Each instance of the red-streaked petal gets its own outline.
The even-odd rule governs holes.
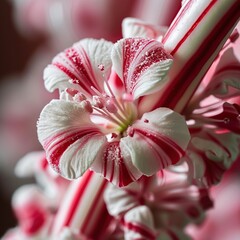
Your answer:
[[[201,163],[205,171],[204,171],[203,175],[197,179],[202,185],[202,183],[206,186],[210,186],[216,184],[221,180],[222,176],[227,169],[232,165],[239,155],[239,140],[237,136],[231,133],[216,134],[208,130],[203,136],[202,134],[197,137],[193,137],[191,141],[191,145],[189,147],[188,160],[196,173],[198,173],[198,169],[195,169],[195,155],[201,159]],[[195,154],[191,154],[192,151]]]
[[[138,191],[134,191],[130,190],[130,192],[128,191],[130,186],[134,185],[137,183],[133,183],[128,186],[124,188],[119,188],[111,184],[108,186],[104,194],[104,198],[109,214],[115,217],[121,216],[134,207],[138,206],[139,204],[138,199],[137,199],[139,195]]]
[[[114,45],[112,53],[113,68],[123,82],[125,89],[126,93],[133,95],[133,98],[136,99],[142,96],[158,91],[163,85],[166,81],[166,76],[172,64],[172,59],[171,55],[167,53],[164,49],[162,44],[158,41],[140,38],[127,38],[119,41]]]
[[[145,22],[138,19],[132,18],[125,18],[122,23],[122,28],[123,36],[124,38],[135,37],[139,37],[152,39],[156,39],[163,36],[166,33],[167,29],[168,28],[162,27],[160,27],[156,25],[149,24]]]
[[[44,79],[46,88],[50,91],[54,91],[56,89],[62,90],[74,86],[85,93],[92,94],[91,86],[95,87],[95,88],[101,92],[103,91],[104,78],[108,78],[110,74],[111,68],[111,62],[110,55],[112,47],[112,43],[104,40],[85,39],[76,43],[70,48],[59,54],[53,59],[52,63],[45,68],[44,73]],[[77,83],[73,85],[69,83],[70,79],[75,81]]]
[[[47,207],[48,205],[47,199],[44,195],[40,188],[32,184],[29,184],[21,187],[15,191],[13,197],[12,202],[13,208],[18,220],[21,231],[25,234],[29,236],[36,236],[35,234],[39,233],[44,227],[47,227],[47,225],[49,214]]]
[[[129,152],[133,163],[140,171],[146,175],[151,175],[164,168],[170,165],[177,164],[181,157],[182,157],[190,139],[190,135],[184,118],[179,114],[167,108],[159,108],[151,112],[144,114],[140,120],[133,124],[128,136],[122,139],[122,143]]]
[[[54,169],[66,178],[78,178],[87,170],[101,150],[102,147],[106,141],[106,137],[101,132],[99,128],[90,121],[89,114],[77,103],[69,102],[62,100],[52,100],[41,112],[38,124],[38,137],[46,152],[46,157]]]
[[[216,120],[216,121],[215,125],[223,129],[227,129],[234,133],[239,134],[240,134],[240,117],[239,119],[240,113],[240,105],[236,104],[232,104],[225,102],[223,105],[223,110],[221,113],[208,117],[211,119]]]
[[[240,64],[234,53],[234,48],[229,48],[221,54],[219,56],[212,65],[209,69],[204,78],[198,89],[198,90],[202,95],[202,99],[206,98],[211,95],[213,95],[218,98],[227,100],[228,99],[239,95],[240,85],[239,86],[240,70]]]
[[[45,156],[45,152],[43,151],[33,151],[35,152],[30,152],[25,155],[20,159],[18,161],[15,167],[15,174],[19,177],[33,177],[37,167]]]
[[[156,239],[156,234],[154,228],[154,221],[153,216],[149,208],[145,206],[140,206],[135,208],[134,208],[125,214],[124,219],[122,223],[125,234],[124,235],[124,239],[128,240],[137,239],[141,239],[152,240]]]
[[[133,164],[130,158],[128,151],[126,152],[124,147],[121,146],[121,142],[117,141],[113,142],[108,142],[104,147],[102,151],[102,154],[98,156],[98,158],[93,164],[91,168],[98,173],[101,173],[106,179],[119,187],[122,187],[128,185],[128,184],[137,180],[142,176],[142,174]]]

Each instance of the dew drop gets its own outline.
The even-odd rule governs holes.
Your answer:
[[[98,67],[100,70],[100,71],[104,71],[104,65],[103,64],[99,64]]]

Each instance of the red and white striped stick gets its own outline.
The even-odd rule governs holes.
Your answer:
[[[58,236],[61,231],[66,227],[73,231],[85,236],[86,238],[99,240],[104,238],[109,224],[112,218],[108,213],[105,204],[103,197],[103,194],[108,182],[103,178],[97,174],[91,171],[87,171],[82,177],[75,181],[71,183],[69,188],[58,212],[56,216],[52,230],[52,236]]]
[[[171,54],[174,58],[173,65],[169,73],[169,81],[165,88],[160,92],[148,97],[147,102],[153,109],[160,106],[166,106],[181,112],[195,91],[203,77],[231,33],[234,27],[237,23],[240,15],[239,0],[186,0],[172,23],[163,39],[163,43],[165,47]],[[143,103],[146,104],[145,100]]]

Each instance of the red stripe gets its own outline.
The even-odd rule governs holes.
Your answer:
[[[167,32],[163,38],[162,43],[164,44],[167,40],[172,34],[172,32],[175,32],[175,29],[178,24],[182,18],[182,15],[183,17],[192,5],[193,3],[193,1],[188,1],[184,8],[181,9],[181,11],[179,11],[179,13],[176,17],[174,21],[171,25]]]
[[[171,240],[180,240],[180,239],[176,234],[176,233],[169,229],[168,228],[167,232],[171,238]]]
[[[78,77],[73,74],[68,68],[64,66],[60,63],[56,62],[57,63],[52,63],[52,65],[58,68],[67,75],[68,75],[70,79],[77,80],[79,80],[79,84],[87,93],[91,94],[91,87],[90,89],[87,85],[87,87],[84,85],[82,80],[78,79]]]
[[[164,136],[156,136],[150,132],[149,131],[145,131],[141,129],[134,129],[135,132],[144,136],[145,137],[150,139],[160,147],[166,154],[169,158],[171,160],[172,164],[176,164],[179,160],[181,156],[183,156],[185,152],[184,152],[182,148],[181,148],[174,142],[171,139]],[[161,159],[161,156],[160,157]]]
[[[183,37],[178,43],[175,48],[171,51],[171,55],[174,55],[180,47],[191,34],[195,29],[201,22],[207,14],[212,8],[215,4],[216,4],[217,0],[212,0],[210,3],[202,13],[199,17],[194,23],[191,27],[186,33]]]
[[[130,183],[136,180],[136,178],[131,174],[127,168],[125,163],[122,157],[121,160],[119,163],[119,180],[118,187],[121,187],[126,186]]]
[[[144,237],[144,239],[147,238],[147,239],[151,239],[155,240],[156,238],[154,233],[153,233],[149,230],[143,225],[136,223],[127,222],[123,221],[123,223],[124,227],[131,231],[138,233]]]
[[[117,142],[109,142],[104,151],[103,164],[103,176],[109,180],[111,182],[112,182],[120,187],[126,186],[127,185],[135,180],[137,180],[131,174],[127,168],[122,155],[120,146],[119,145],[119,141],[115,141]],[[115,169],[116,168],[118,168],[119,175],[115,177],[119,178],[118,179],[117,182],[114,182],[114,175]],[[107,170],[110,169],[110,171]],[[107,166],[110,165],[109,167]]]
[[[48,154],[48,160],[52,166],[56,171],[60,173],[61,172],[61,168],[60,170],[59,165],[60,159],[62,155],[67,149],[67,148],[75,142],[83,137],[85,137],[85,141],[81,142],[81,144],[79,144],[79,148],[83,146],[87,141],[95,135],[99,133],[99,131],[87,129],[86,130],[73,133],[64,138],[59,138],[61,139],[54,144],[54,145],[49,148],[50,143],[52,142],[58,137],[61,137],[61,135],[65,135],[65,133],[59,134],[56,138],[56,136],[53,137],[44,143],[44,148],[45,150]],[[56,148],[53,150],[51,149]]]
[[[99,205],[100,205],[103,200],[103,193],[106,187],[107,181],[106,182],[103,178],[103,182],[96,195],[95,195],[93,203],[92,203],[88,213],[85,218],[85,220],[80,230],[82,234],[89,234],[89,232],[92,233],[94,232],[94,228],[90,230],[89,228],[88,230],[88,225],[91,225],[91,222],[95,220],[94,219],[93,217],[95,217],[94,214],[95,210],[94,209]]]
[[[233,64],[229,65],[218,70],[214,75],[217,76],[225,72],[234,71],[240,72],[240,68],[238,63],[234,64],[236,65]]]
[[[172,108],[176,106],[178,102],[184,95],[184,94],[190,85],[202,69],[206,62],[213,54],[217,47],[228,33],[239,17],[239,8],[238,3],[235,3],[217,24],[214,29],[205,40],[201,45],[193,56],[189,60],[182,69],[182,70],[167,88],[161,98],[155,106],[155,108],[159,106],[166,106]],[[178,91],[173,91],[173,89],[178,89]],[[196,89],[199,84],[196,84]],[[193,90],[192,94],[195,92]]]
[[[108,212],[103,198],[103,194],[107,186],[108,183],[105,179],[101,187],[96,195],[88,214],[86,217],[82,227],[80,230],[81,233],[88,237],[95,240],[104,239],[104,236],[108,227],[108,225],[113,218],[110,216]],[[101,206],[99,211],[97,215],[96,214],[95,208],[97,208],[97,206]]]
[[[95,225],[97,226],[94,227],[95,231],[92,236],[92,239],[97,240],[106,240],[106,236],[108,236],[109,232],[109,226],[113,220],[113,217],[109,215],[108,211],[105,204],[104,205],[101,210],[101,211],[98,216],[98,217],[95,222]],[[104,218],[104,222],[103,220]],[[100,223],[102,224],[99,224]]]
[[[81,78],[85,77],[85,79],[78,79],[80,80],[79,82],[82,88],[84,85],[82,84],[87,84],[86,88],[89,89],[89,93],[91,90],[91,86],[95,87],[97,89],[101,92],[101,88],[99,87],[97,82],[91,80],[95,80],[95,77],[93,73],[92,66],[89,60],[89,58],[85,50],[82,46],[78,45],[79,49],[72,48],[68,49],[71,50],[74,54],[69,55],[67,51],[66,54],[67,56],[76,67],[76,69],[75,70],[80,73],[81,77]],[[88,67],[92,76],[90,76],[88,70],[87,72],[87,67]],[[79,50],[80,52],[76,51]],[[83,63],[84,61],[85,63],[85,64]]]
[[[71,204],[69,203],[68,202],[69,207],[68,214],[69,215],[65,216],[65,220],[62,226],[62,227],[66,226],[70,226],[72,220],[75,214],[77,213],[76,210],[79,206],[80,201],[81,201],[84,194],[87,189],[89,183],[91,178],[92,178],[94,173],[90,171],[87,171],[82,177],[79,182],[79,187],[75,193],[74,197],[72,200]]]
[[[43,171],[47,171],[46,170],[48,166],[48,162],[44,153],[43,156],[41,160],[40,161],[40,167]]]

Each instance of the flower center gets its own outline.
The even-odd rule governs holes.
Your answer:
[[[121,96],[115,96],[110,86],[106,80],[106,86],[108,90],[108,94],[99,92],[98,90],[91,86],[92,91],[96,94],[89,98],[77,90],[71,88],[67,88],[66,91],[72,98],[72,100],[79,103],[86,111],[90,113],[91,119],[94,123],[102,127],[106,134],[111,134],[111,138],[116,138],[124,134],[128,128],[134,122],[137,117],[137,109],[135,104],[131,95],[125,93]]]

